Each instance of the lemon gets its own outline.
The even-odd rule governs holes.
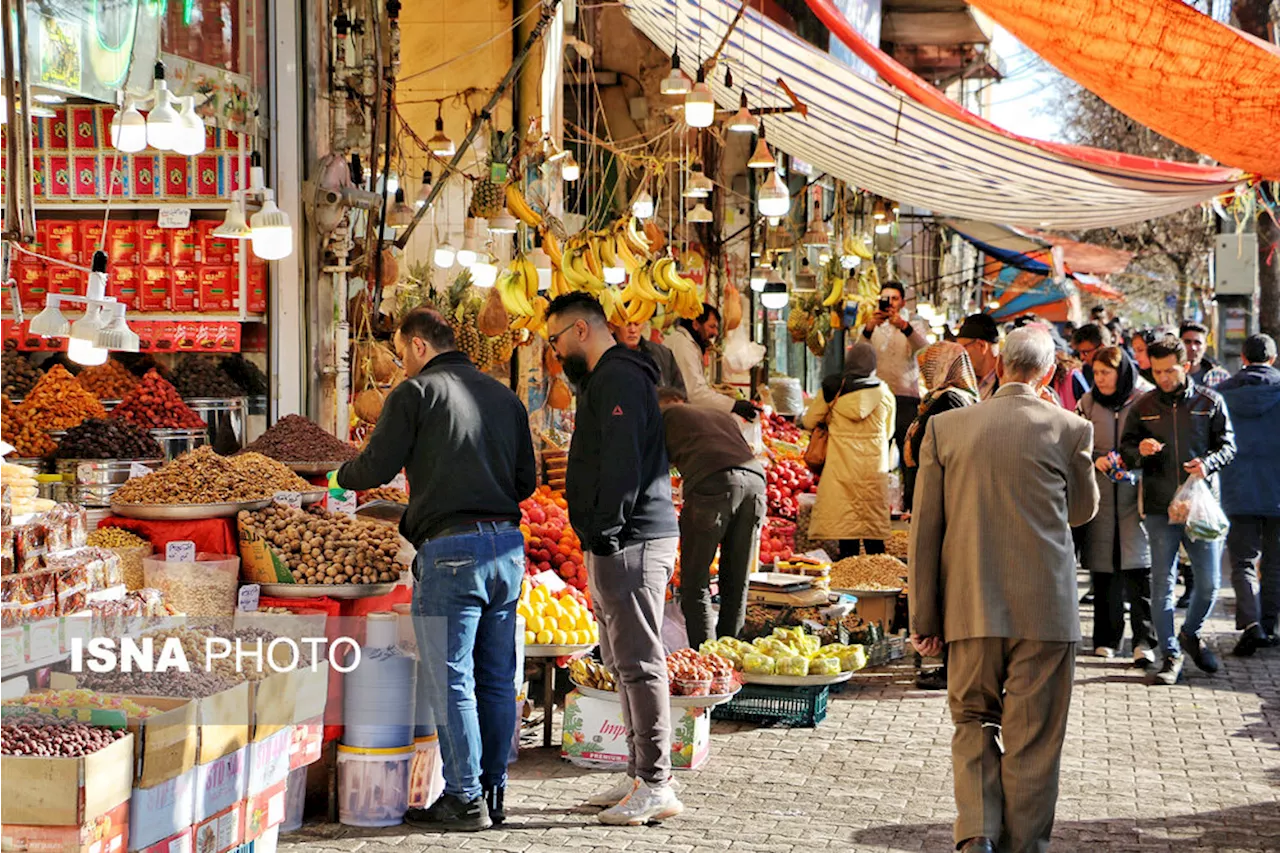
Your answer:
[[[589,631],[591,624],[585,614],[579,614],[574,624],[574,628],[579,631]]]
[[[561,630],[557,630],[553,632],[553,642],[558,645],[566,645],[570,642],[567,631]]]
[[[526,631],[535,634],[543,630],[544,626],[543,620],[541,617],[534,615],[530,615],[526,621]]]
[[[536,641],[536,632],[527,629],[524,633],[524,641],[526,645],[533,645]]]
[[[535,639],[537,644],[544,645],[552,643],[553,633],[549,630],[544,629],[537,632]]]
[[[560,628],[559,621],[558,619],[548,614],[549,615],[544,615],[542,622],[545,629],[554,632]]]

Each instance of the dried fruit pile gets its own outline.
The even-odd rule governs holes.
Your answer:
[[[343,513],[331,513],[318,507],[305,511],[274,504],[256,512],[240,512],[238,519],[241,531],[261,536],[290,569],[296,583],[326,585],[388,583],[397,581],[404,566],[394,559],[401,546],[395,528],[380,523],[365,521]]]
[[[0,730],[0,753],[13,756],[68,757],[82,757],[101,750],[128,734],[126,729],[114,729],[74,722],[44,714],[35,713],[30,716],[31,722],[10,722],[7,718]]]
[[[24,356],[18,353],[12,344],[7,344],[4,350],[0,365],[0,391],[13,398],[21,399],[30,391],[43,375],[43,371],[36,367]]]
[[[91,418],[68,431],[59,444],[55,457],[61,459],[164,459],[164,451],[148,432],[128,421],[109,418]]]
[[[899,589],[906,585],[904,580],[907,574],[907,565],[894,557],[886,555],[864,555],[846,558],[833,564],[830,572],[831,588],[836,589],[879,590]]]
[[[151,474],[129,480],[113,494],[113,502],[130,504],[198,504],[251,501],[271,498],[277,490],[266,484],[262,477],[251,474],[206,446],[182,455]]]
[[[272,494],[276,492],[304,492],[316,490],[313,486],[279,461],[255,452],[246,452],[229,458],[232,465],[253,481],[261,484],[262,488],[270,489]]]
[[[408,493],[400,488],[384,486],[356,494],[360,505],[376,501],[388,501],[407,505],[409,498]]]
[[[280,420],[247,446],[246,450],[286,462],[343,462],[354,458],[360,454],[356,448],[336,438],[317,424],[300,415],[288,415]]]
[[[55,366],[48,371],[32,389],[23,401],[11,410],[5,430],[5,440],[14,445],[19,456],[46,456],[55,451],[57,445],[45,434],[49,431],[69,429],[92,417],[104,418],[107,414],[96,398],[84,389],[69,372],[60,366]]]
[[[139,385],[139,379],[118,360],[111,358],[101,365],[86,368],[79,373],[77,380],[84,388],[100,400],[121,400]]]
[[[136,389],[127,395],[112,413],[112,417],[127,420],[145,429],[195,429],[205,427],[205,422],[183,402],[176,389],[153,369],[148,372]]]
[[[266,395],[269,391],[269,384],[266,376],[256,364],[246,358],[239,352],[224,359],[220,365],[221,369],[234,381],[244,394],[252,396],[259,396]]]
[[[194,355],[185,358],[174,372],[171,381],[182,398],[224,398],[241,396],[243,391],[210,357]]]

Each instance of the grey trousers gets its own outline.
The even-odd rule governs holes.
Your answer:
[[[1236,628],[1242,630],[1256,623],[1267,636],[1276,633],[1280,616],[1280,517],[1232,516],[1227,541],[1227,548],[1231,565],[1231,578],[1236,597]]]
[[[617,682],[628,745],[628,775],[657,786],[670,782],[671,769],[670,752],[671,730],[669,688],[664,644],[661,636],[666,587],[673,574],[678,538],[671,538],[630,544],[615,554],[606,557],[587,555],[588,581],[600,628],[600,643],[604,663]]]
[[[728,469],[701,480],[693,492],[685,494],[680,520],[680,545],[681,565],[680,600],[690,646],[696,650],[704,640],[725,636],[737,636],[745,621],[748,579],[755,563],[766,506],[765,481],[757,474],[739,469]],[[713,611],[710,590],[710,569],[718,548],[720,552],[718,584],[721,598],[718,620]]]
[[[1059,788],[1059,770],[1071,696],[1077,643],[1035,641],[1004,638],[977,638],[954,641],[947,646],[949,704],[955,728],[952,744],[955,796],[958,813],[955,829],[956,844],[973,837],[990,837],[1002,853],[1041,853],[1048,849]]]

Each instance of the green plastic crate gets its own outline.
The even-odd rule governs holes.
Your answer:
[[[784,687],[746,684],[732,701],[712,708],[712,718],[718,720],[756,723],[789,727],[814,727],[824,719],[827,713],[829,690],[828,686],[800,687]]]

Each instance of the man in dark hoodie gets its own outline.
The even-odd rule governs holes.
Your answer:
[[[590,804],[610,807],[598,815],[602,824],[638,825],[679,815],[683,808],[671,787],[669,686],[661,631],[666,587],[673,573],[679,534],[672,498],[663,422],[657,394],[658,371],[651,358],[618,345],[610,334],[602,306],[589,294],[576,292],[558,298],[548,307],[548,341],[578,395],[575,428],[568,461],[566,491],[570,522],[583,543],[593,604],[601,626],[601,649],[605,664],[615,674],[627,733],[629,760],[627,778],[590,798]]]
[[[1232,582],[1236,595],[1236,627],[1243,632],[1232,654],[1250,657],[1258,648],[1280,646],[1277,624],[1280,619],[1280,443],[1276,442],[1280,418],[1280,371],[1274,367],[1277,356],[1276,341],[1266,334],[1249,336],[1242,350],[1243,369],[1215,389],[1225,398],[1236,434],[1237,459],[1222,471],[1222,502],[1231,524],[1227,543],[1232,566]]]

